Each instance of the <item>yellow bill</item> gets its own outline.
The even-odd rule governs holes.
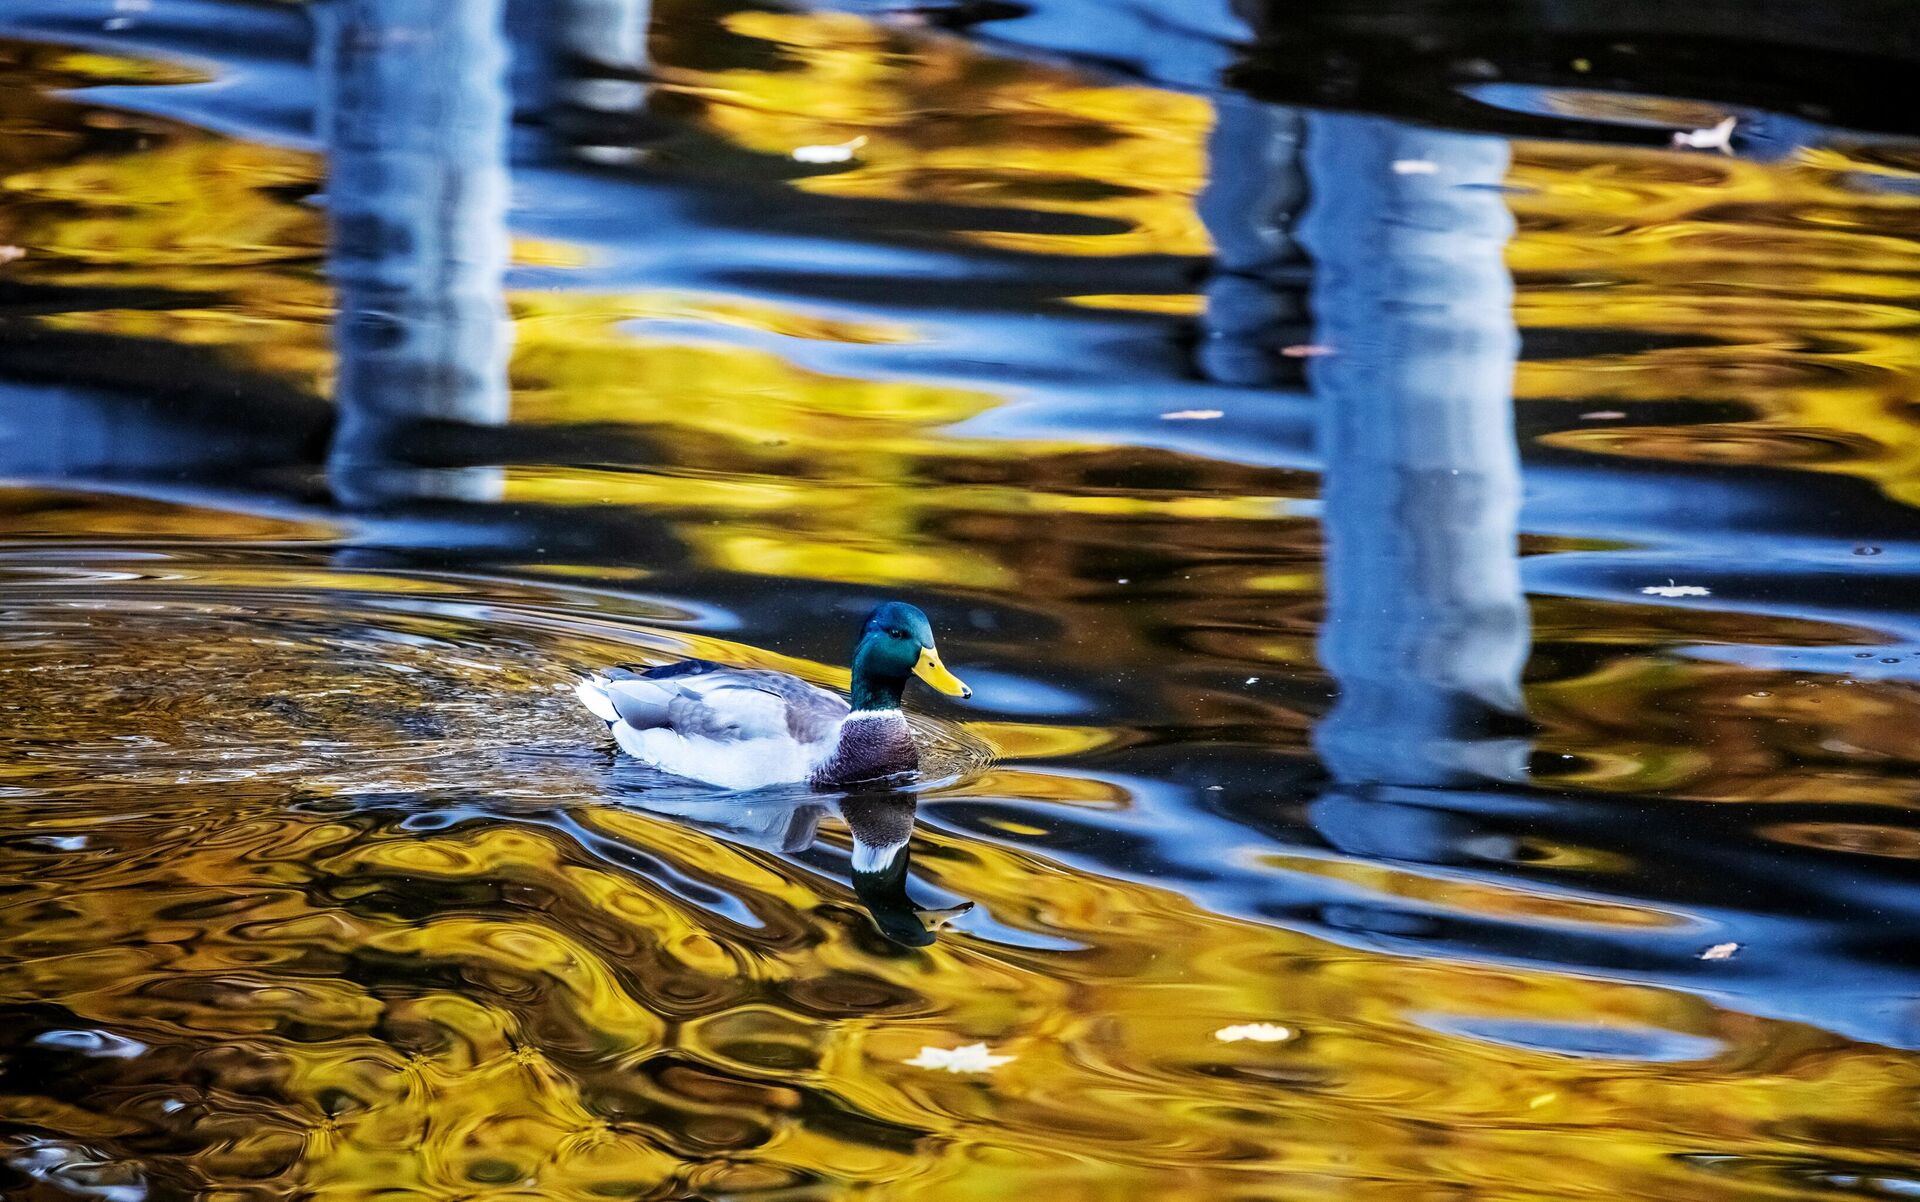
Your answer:
[[[972,695],[972,690],[946,668],[935,649],[930,647],[923,647],[913,670],[914,674],[930,686],[945,695],[968,698]]]

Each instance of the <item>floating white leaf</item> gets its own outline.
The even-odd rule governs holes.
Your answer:
[[[851,161],[856,151],[866,145],[868,138],[863,135],[844,143],[797,146],[790,154],[795,161],[808,164],[831,164]]]
[[[1404,175],[1431,175],[1438,173],[1439,167],[1437,163],[1430,160],[1416,159],[1394,160],[1390,166],[1395,174]]]
[[[1722,961],[1731,959],[1741,946],[1736,942],[1725,942],[1711,946],[1700,953],[1699,958],[1706,961]]]
[[[1674,133],[1672,143],[1675,147],[1718,150],[1724,153],[1731,153],[1731,137],[1739,120],[1734,116],[1728,116],[1712,127]]]
[[[1710,590],[1704,586],[1692,585],[1681,585],[1670,583],[1666,585],[1648,586],[1640,590],[1642,594],[1667,598],[1694,597],[1702,597],[1710,595]]]
[[[985,1043],[976,1043],[952,1049],[945,1049],[928,1046],[923,1048],[917,1056],[904,1062],[909,1066],[958,1074],[967,1073],[987,1073],[997,1066],[1014,1061],[1014,1056],[993,1055]]]
[[[1162,419],[1171,421],[1182,420],[1213,420],[1224,416],[1224,411],[1216,409],[1190,409],[1166,412],[1160,415]]]
[[[1214,1039],[1224,1042],[1250,1041],[1272,1043],[1290,1040],[1296,1034],[1292,1029],[1278,1024],[1263,1022],[1226,1026],[1214,1032]]]

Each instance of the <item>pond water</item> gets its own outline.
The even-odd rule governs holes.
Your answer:
[[[1312,29],[1258,30],[1222,2],[786,6],[730,0],[349,0],[311,7],[202,0],[6,0],[0,15],[0,1195],[8,1199],[861,1199],[1895,1199],[1920,1195],[1920,143],[1878,127],[1844,71],[1801,107],[1747,79],[1718,99],[1658,95],[1658,48],[1610,39],[1531,76],[1434,16],[1456,80],[1424,93],[1424,59]],[[908,695],[934,763],[918,787],[881,794],[718,796],[619,758],[568,690],[587,668],[701,655],[841,684],[856,622],[887,597],[921,605],[973,700]],[[912,825],[906,872],[853,873],[854,842]]]

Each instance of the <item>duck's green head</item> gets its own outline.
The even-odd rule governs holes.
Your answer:
[[[915,676],[945,695],[970,698],[972,690],[945,668],[938,653],[928,619],[919,608],[900,602],[887,602],[874,609],[865,622],[853,656],[853,706],[857,710],[897,708],[907,676]]]

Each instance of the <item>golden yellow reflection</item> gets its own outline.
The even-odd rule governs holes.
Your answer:
[[[1088,294],[1063,297],[1062,301],[1079,307],[1176,316],[1198,316],[1205,312],[1207,298],[1198,294],[1148,294],[1132,295],[1110,294]]]
[[[1078,946],[1069,962],[959,936],[909,958],[877,951],[840,916],[842,888],[655,818],[599,807],[586,824],[750,910],[749,926],[693,903],[667,879],[614,866],[554,829],[476,818],[437,833],[403,830],[377,812],[343,818],[238,811],[188,832],[153,823],[105,837],[89,880],[30,883],[24,900],[58,889],[64,900],[32,932],[36,954],[0,962],[7,992],[158,1047],[205,1046],[194,1085],[161,1078],[144,1087],[156,1100],[184,1088],[201,1101],[181,1132],[222,1146],[191,1168],[208,1189],[292,1188],[337,1199],[507,1189],[530,1199],[655,1195],[713,1181],[884,1186],[895,1197],[953,1197],[952,1189],[1028,1188],[1045,1179],[1076,1199],[1150,1183],[1158,1197],[1212,1199],[1238,1181],[1295,1180],[1307,1197],[1401,1197],[1444,1163],[1490,1190],[1526,1176],[1538,1139],[1556,1140],[1562,1186],[1721,1197],[1673,1157],[1706,1141],[1719,1155],[1759,1155],[1779,1145],[1771,1115],[1784,1109],[1807,1131],[1873,1110],[1890,1114],[1919,1081],[1901,1054],[1722,1014],[1704,1002],[1655,989],[1434,961],[1394,962],[1214,915],[1162,890],[1068,872],[1013,851],[931,834],[920,856],[933,878],[1013,924]],[[1643,1032],[1690,1049],[1684,1061],[1609,1067],[1442,1032],[1495,1021],[1559,1023],[1575,1015],[1596,1028]],[[922,1049],[972,1042],[1012,1059],[983,1077],[908,1067]],[[1559,1136],[1589,1115],[1626,1113],[1645,1127],[1569,1147]],[[1218,1033],[1252,1022],[1284,1029],[1278,1042],[1223,1042]],[[109,1132],[81,1108],[61,1129]],[[1578,907],[1534,917],[1616,922]],[[244,1112],[245,1134],[218,1135]]]
[[[704,119],[716,131],[743,147],[784,158],[807,146],[846,146],[851,154],[845,165],[795,181],[802,190],[858,197],[947,203],[1022,213],[1053,213],[1111,227],[1095,234],[980,228],[957,235],[983,245],[1022,251],[1086,255],[1207,254],[1211,242],[1191,203],[1205,178],[1205,138],[1213,116],[1204,98],[1145,87],[1092,87],[1076,73],[1031,66],[1015,70],[958,39],[915,37],[848,14],[749,12],[728,15],[725,27],[778,49],[780,69],[665,70],[666,89],[699,98]]]
[[[1841,147],[1802,151],[1774,163],[1603,147],[1523,144],[1516,147],[1513,204],[1522,228],[1508,255],[1523,286],[1515,305],[1522,325],[1576,330],[1631,329],[1675,345],[1658,344],[1626,354],[1524,361],[1515,384],[1521,398],[1570,400],[1603,408],[1634,402],[1681,400],[1735,407],[1748,416],[1735,422],[1569,429],[1543,438],[1550,445],[1591,452],[1698,463],[1769,464],[1861,476],[1905,504],[1920,502],[1920,427],[1908,397],[1920,369],[1910,330],[1920,289],[1911,270],[1911,235],[1920,228],[1920,198],[1907,189],[1862,187],[1889,167]]]
[[[7,539],[36,538],[137,540],[202,539],[242,542],[314,542],[338,538],[341,529],[335,523],[320,521],[301,521],[215,509],[177,505],[131,497],[103,497],[74,490],[0,485],[0,535]]]
[[[805,369],[770,351],[676,342],[619,329],[623,320],[643,310],[641,300],[524,293],[514,299],[518,330],[513,368],[516,419],[530,421],[662,423],[773,449],[792,440],[811,446],[854,437],[880,451],[925,446],[926,430],[980,413],[998,401],[989,394],[906,381],[876,381],[830,376]],[[873,334],[817,327],[833,340],[874,341]]]
[[[1679,917],[1643,907],[1626,906],[1591,899],[1422,875],[1400,868],[1366,862],[1324,859],[1300,855],[1267,854],[1260,862],[1289,871],[1326,876],[1353,882],[1377,893],[1397,896],[1477,914],[1498,914],[1528,921],[1655,928],[1682,926]]]
[[[43,289],[104,289],[107,303],[54,310],[33,320],[44,329],[86,336],[153,340],[209,350],[214,364],[273,377],[316,396],[323,393],[333,368],[328,336],[332,296],[318,269],[325,244],[325,214],[288,196],[318,188],[323,168],[312,154],[227,138],[153,118],[129,116],[10,88],[0,88],[0,114],[55,134],[14,140],[0,164],[0,241],[20,249],[20,258],[4,268],[10,280]],[[123,154],[88,153],[86,134],[123,127],[139,136]],[[116,355],[104,354],[85,371],[116,381],[122,371]],[[125,82],[156,84],[188,80],[132,77]]]

